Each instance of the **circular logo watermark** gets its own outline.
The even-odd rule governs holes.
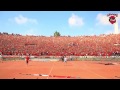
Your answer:
[[[106,15],[109,17],[109,22],[112,24],[116,23],[116,17],[118,17],[118,14],[110,14]]]

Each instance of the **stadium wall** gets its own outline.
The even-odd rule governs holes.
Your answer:
[[[72,56],[72,60],[120,60],[120,56]],[[34,61],[57,61],[61,60],[61,56],[30,56],[30,59]],[[7,55],[3,55],[2,59],[5,60],[25,60],[25,56],[17,56]],[[70,56],[67,56],[68,60],[70,60]]]

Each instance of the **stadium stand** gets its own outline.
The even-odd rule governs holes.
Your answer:
[[[30,35],[23,36],[19,34],[10,34],[3,32],[2,34],[0,31],[0,52],[4,55],[17,55],[21,56],[22,55],[26,55],[28,52],[30,55],[37,56],[45,56],[43,55],[50,56],[61,56],[65,55],[70,56],[70,55],[79,56],[105,56],[120,55],[120,49],[119,45],[120,41],[120,34],[99,35],[99,36],[94,35],[92,36],[78,36],[74,37],[66,36],[55,37],[51,36],[50,37],[42,36],[28,36]]]

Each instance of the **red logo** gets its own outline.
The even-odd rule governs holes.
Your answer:
[[[116,23],[116,17],[119,15],[115,14],[110,14],[106,15],[109,16],[109,22],[112,24]]]

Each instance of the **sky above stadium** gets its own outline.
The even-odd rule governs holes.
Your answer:
[[[6,32],[10,34],[12,33],[16,34],[27,35],[38,35],[49,36],[53,36],[53,33],[56,31],[61,32],[59,33],[63,36],[67,36],[69,35],[71,36],[88,35],[96,35],[113,33],[114,31],[114,26],[111,24],[110,23],[108,19],[107,14],[111,13],[116,14],[118,14],[118,26],[120,26],[120,11],[0,11],[0,32]],[[119,30],[120,32],[120,29]]]

